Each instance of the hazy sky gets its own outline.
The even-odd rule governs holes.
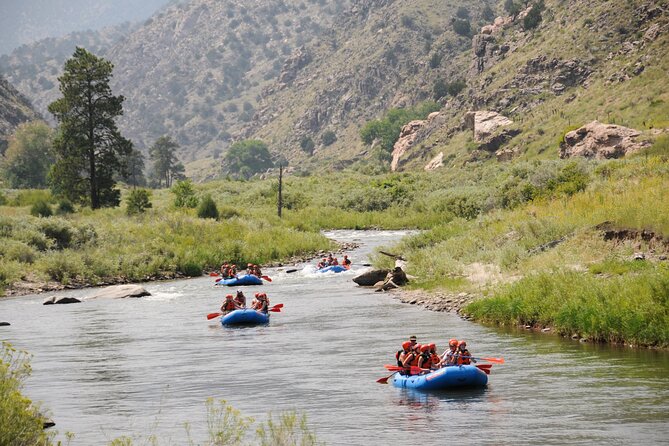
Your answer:
[[[74,31],[96,30],[106,26],[118,24],[128,21],[138,21],[146,19],[162,6],[168,4],[171,0],[0,0],[0,54],[6,54],[22,44],[28,43],[48,37],[58,37]]]

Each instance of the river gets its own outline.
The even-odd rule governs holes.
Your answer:
[[[205,319],[208,313],[217,311],[226,289],[215,288],[211,277],[143,284],[153,295],[138,299],[85,301],[79,304],[42,306],[45,295],[0,299],[0,319],[13,325],[0,328],[0,337],[33,354],[33,372],[23,392],[49,410],[62,440],[66,431],[76,434],[70,445],[100,445],[122,435],[132,436],[137,444],[148,444],[147,437],[154,434],[161,444],[187,444],[185,422],[189,423],[194,444],[206,442],[206,398],[223,399],[246,415],[264,421],[268,413],[294,409],[307,414],[310,427],[328,444],[345,445],[469,444],[511,445],[520,444],[666,444],[669,437],[669,354],[657,351],[590,345],[546,335],[501,330],[465,321],[452,314],[432,312],[396,301],[391,295],[357,287],[351,280],[374,247],[390,243],[399,236],[393,232],[334,231],[329,237],[361,243],[361,247],[351,252],[355,271],[337,274],[318,274],[306,269],[286,274],[287,268],[264,270],[275,281],[261,287],[245,287],[247,296],[260,289],[268,293],[272,304],[283,303],[282,313],[273,313],[270,326],[232,329]],[[412,333],[422,342],[435,342],[441,351],[450,337],[466,339],[473,355],[503,357],[507,363],[493,366],[488,387],[482,390],[424,394],[375,383],[377,379],[388,375],[382,364],[394,362],[393,354]],[[58,293],[77,297],[92,294],[90,289]]]

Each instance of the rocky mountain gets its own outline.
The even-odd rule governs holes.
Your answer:
[[[63,37],[43,39],[37,42],[19,47],[9,55],[0,56],[0,74],[4,74],[7,78],[18,90],[31,99],[34,106],[44,117],[48,121],[54,123],[47,109],[48,105],[59,97],[58,82],[57,78],[61,75],[65,61],[72,56],[77,46],[83,47],[96,54],[102,54],[133,31],[138,26],[127,23],[95,31],[73,32]]]
[[[595,120],[643,129],[645,138],[652,129],[669,126],[669,102],[666,79],[668,64],[668,1],[634,0],[515,1],[517,8],[511,16],[503,7],[510,2],[475,1],[397,0],[282,1],[196,0],[168,7],[137,28],[121,30],[116,37],[106,40],[92,36],[87,48],[115,63],[113,90],[127,97],[121,129],[144,150],[163,134],[173,137],[183,147],[179,157],[187,163],[187,173],[199,180],[222,175],[220,156],[234,139],[259,138],[266,142],[275,156],[307,170],[367,163],[375,149],[362,143],[358,132],[368,121],[382,117],[390,108],[414,106],[424,101],[438,99],[441,110],[427,120],[410,123],[394,150],[393,169],[454,167],[491,160],[558,156],[558,143],[567,132]],[[55,80],[66,53],[57,62],[52,49],[45,49],[43,58],[15,53],[0,60],[0,70],[42,109],[57,95]],[[437,94],[438,86],[459,85],[450,94]],[[312,141],[307,150],[303,149],[304,140]]]
[[[29,101],[14,88],[7,80],[0,76],[0,153],[3,153],[7,146],[7,140],[11,135],[16,127],[23,122],[39,119],[39,115],[33,109]]]
[[[89,30],[97,30],[104,27],[118,25],[124,22],[134,22],[146,19],[162,6],[166,4],[171,0],[7,0],[2,2],[2,12],[0,16],[0,54],[8,54],[20,45],[33,43],[44,38],[61,37],[71,32],[79,32]]]

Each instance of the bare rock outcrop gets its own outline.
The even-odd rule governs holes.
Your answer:
[[[360,286],[374,286],[378,281],[383,281],[390,270],[386,269],[373,269],[360,274],[351,280]]]
[[[391,171],[395,171],[398,169],[401,158],[407,153],[419,138],[421,131],[425,128],[440,115],[439,112],[432,112],[426,120],[414,120],[402,127],[399,138],[394,145],[392,154]]]
[[[132,284],[127,284],[123,285],[118,285],[106,287],[87,297],[86,300],[102,298],[128,298],[148,296],[151,295],[146,289],[141,286]]]
[[[311,58],[309,54],[303,46],[293,51],[290,57],[285,62],[279,76],[278,82],[281,88],[285,87],[291,84],[293,80],[297,77],[298,72],[310,62]]]
[[[474,139],[476,142],[485,143],[499,128],[513,124],[513,121],[497,112],[481,110],[483,111],[471,111],[466,113],[464,117],[464,127],[473,131]]]
[[[443,160],[444,156],[443,152],[441,152],[431,160],[424,168],[425,171],[433,171],[443,166]]]
[[[594,121],[578,129],[567,133],[560,147],[560,158],[581,157],[599,159],[621,158],[630,153],[635,152],[648,145],[647,141],[635,141],[642,134],[638,130],[611,124],[605,124]]]

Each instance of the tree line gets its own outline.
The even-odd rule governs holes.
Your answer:
[[[0,169],[9,188],[41,188],[50,187],[54,195],[91,208],[112,207],[120,205],[120,191],[116,186],[121,180],[131,186],[170,188],[177,182],[185,179],[185,167],[176,154],[180,148],[177,142],[168,135],[160,136],[148,150],[151,167],[148,179],[144,174],[146,161],[143,153],[133,147],[133,142],[121,135],[115,120],[123,115],[124,96],[113,94],[110,85],[113,69],[112,63],[78,46],[71,58],[65,62],[63,74],[58,78],[61,96],[47,107],[58,123],[56,130],[41,121],[25,123],[18,127],[0,162]],[[237,177],[247,178],[274,165],[266,144],[258,140],[237,141],[230,147],[224,161],[224,172]]]

